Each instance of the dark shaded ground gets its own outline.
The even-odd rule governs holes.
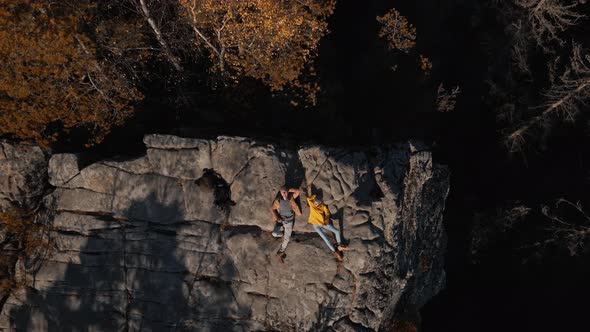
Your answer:
[[[184,87],[192,99],[183,104],[171,103],[170,96],[162,95],[157,85],[152,87],[143,111],[128,126],[117,130],[93,151],[98,155],[142,154],[145,149],[141,140],[145,133],[173,133],[186,136],[213,137],[220,135],[241,135],[278,143],[301,143],[309,141],[334,145],[359,145],[382,144],[410,138],[419,138],[433,145],[435,162],[449,165],[451,170],[451,190],[444,219],[450,241],[447,257],[448,287],[421,311],[425,331],[584,331],[584,301],[590,294],[590,268],[585,263],[587,256],[570,257],[564,249],[552,248],[538,252],[513,250],[520,243],[526,244],[543,235],[544,221],[532,218],[526,228],[517,230],[530,235],[514,234],[494,244],[478,265],[472,264],[468,246],[473,213],[500,205],[509,200],[519,200],[533,208],[563,196],[571,200],[586,199],[590,158],[588,135],[582,127],[566,127],[555,133],[546,151],[528,155],[524,163],[520,157],[509,158],[499,142],[494,112],[483,104],[484,82],[489,60],[484,52],[486,31],[489,18],[480,14],[478,1],[457,0],[439,1],[418,0],[401,3],[380,0],[359,2],[341,0],[331,23],[332,33],[322,42],[317,68],[323,88],[319,106],[311,110],[291,110],[285,97],[272,98],[254,83],[238,89],[213,92],[189,85]],[[418,51],[431,58],[434,68],[429,79],[419,73],[414,55],[391,55],[376,36],[378,28],[375,16],[385,13],[394,4],[418,29]],[[443,114],[434,112],[434,90],[441,81],[448,87],[458,84],[463,92],[454,112]],[[57,150],[77,150],[75,138]],[[399,69],[394,72],[389,68],[397,62]]]

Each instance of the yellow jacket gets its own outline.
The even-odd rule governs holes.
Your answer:
[[[330,213],[326,204],[322,203],[315,208],[313,201],[316,197],[315,193],[313,196],[307,197],[307,201],[310,208],[308,223],[313,225],[322,226],[329,224],[330,220]]]

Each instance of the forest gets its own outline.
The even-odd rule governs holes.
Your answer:
[[[450,166],[451,186],[443,221],[449,238],[446,258],[447,288],[421,310],[422,331],[528,331],[581,330],[585,323],[585,302],[590,294],[587,242],[590,234],[589,116],[590,88],[590,4],[585,0],[412,0],[255,0],[233,1],[203,0],[110,0],[102,1],[0,0],[0,138],[34,143],[57,152],[85,152],[101,156],[143,154],[142,136],[153,132],[200,138],[233,135],[291,144],[311,142],[334,146],[377,146],[416,138],[431,146],[435,162]],[[24,236],[22,242],[26,246],[36,241]],[[4,224],[13,217],[2,215]]]

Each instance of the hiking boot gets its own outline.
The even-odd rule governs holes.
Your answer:
[[[338,262],[342,262],[343,259],[342,258],[341,254],[338,252],[337,251],[333,252],[333,253],[335,257]]]
[[[276,255],[278,260],[279,260],[280,263],[284,263],[284,261],[286,257],[286,253],[284,252],[279,251]]]

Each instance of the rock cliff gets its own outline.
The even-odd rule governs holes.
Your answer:
[[[371,331],[386,330],[393,318],[409,308],[419,308],[444,286],[443,256],[446,244],[442,216],[449,187],[447,168],[433,164],[430,151],[415,142],[362,150],[308,146],[294,148],[275,146],[242,138],[220,137],[215,140],[190,139],[163,135],[148,135],[143,139],[148,151],[145,156],[131,160],[104,160],[82,167],[78,155],[56,153],[48,162],[49,183],[56,188],[42,200],[45,207],[39,220],[49,226],[52,248],[41,258],[20,259],[14,273],[26,277],[27,285],[12,292],[1,309],[0,328],[33,331],[83,330],[88,331]],[[300,198],[303,216],[297,218],[284,265],[274,258],[281,241],[271,236],[270,204],[283,183],[293,187],[304,188],[309,185],[322,195],[351,250],[345,252],[342,264],[337,263],[321,239],[306,222],[308,210],[304,192]],[[215,170],[224,183],[213,187],[198,181],[206,168]],[[0,198],[7,196],[14,181],[2,174]],[[235,204],[216,204],[217,190],[225,190]],[[25,170],[29,162],[20,161],[12,164]]]
[[[0,140],[0,212],[5,210],[14,205],[22,206],[28,208],[33,208],[39,202],[39,198],[43,193],[47,179],[47,169],[48,155],[40,148],[36,146],[24,144],[13,144],[7,141]]]

